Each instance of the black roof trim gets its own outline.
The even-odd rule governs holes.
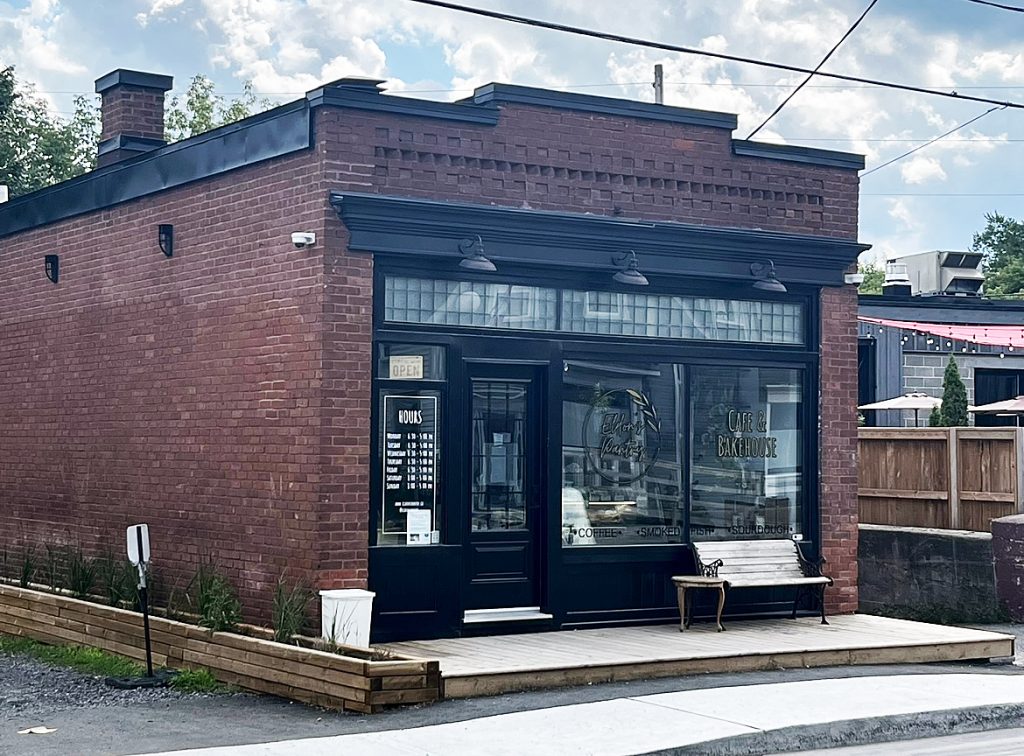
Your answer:
[[[311,112],[304,101],[300,100],[180,142],[168,145],[0,204],[0,237],[105,208],[261,161],[309,148],[312,144]]]
[[[735,155],[803,163],[855,170],[862,170],[865,166],[865,157],[859,154],[790,145],[780,145],[741,140],[733,140],[733,151]]]
[[[924,296],[872,295],[861,294],[858,298],[860,308],[880,308],[933,310],[942,309],[974,311],[980,313],[991,311],[1024,312],[1024,300],[999,300],[973,296],[950,296],[942,295]]]
[[[348,80],[341,80],[336,86],[326,85],[308,92],[306,96],[311,108],[323,105],[337,107],[440,119],[491,126],[498,124],[499,113],[496,108],[384,95],[373,88],[348,85]]]
[[[123,85],[155,89],[165,92],[173,89],[173,77],[168,75],[161,75],[125,69],[116,69],[96,80],[95,85],[95,91],[100,94],[117,85]]]
[[[120,134],[103,141],[98,144],[97,154],[102,155],[117,149],[126,149],[141,152],[149,151],[163,147],[167,144],[166,140],[146,137],[132,136]]]
[[[737,116],[733,114],[638,102],[624,99],[564,92],[531,87],[496,83],[492,83],[477,88],[470,100],[461,100],[479,105],[493,105],[506,102],[588,112],[604,115],[620,116],[733,130],[737,125]]]
[[[612,270],[612,256],[625,250],[636,250],[644,273],[668,273],[751,281],[750,263],[773,259],[779,278],[785,283],[839,286],[844,284],[844,272],[868,246],[854,241],[765,231],[711,227],[671,222],[630,220],[593,214],[557,212],[334,191],[329,199],[349,231],[349,249],[418,256],[428,268],[430,257],[457,258],[459,239],[478,234],[485,240],[488,258],[535,265],[551,265],[553,261],[568,267]]]

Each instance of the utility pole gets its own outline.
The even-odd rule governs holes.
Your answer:
[[[655,104],[663,104],[664,95],[663,64],[655,64],[654,69],[654,79],[653,86],[655,93]]]

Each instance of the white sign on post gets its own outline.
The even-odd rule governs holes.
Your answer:
[[[130,562],[137,567],[141,564],[148,564],[150,560],[150,544],[147,524],[140,524],[127,527],[127,554]]]

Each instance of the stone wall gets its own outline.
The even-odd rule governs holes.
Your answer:
[[[859,605],[862,612],[930,621],[949,622],[983,622],[1003,619],[996,590],[992,535],[980,532],[872,525],[862,524],[859,528]]]
[[[1024,515],[1013,515],[992,520],[993,549],[996,561],[996,587],[999,598],[1013,621],[1024,621]]]

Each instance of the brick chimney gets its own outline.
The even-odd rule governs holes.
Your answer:
[[[122,69],[117,69],[96,80],[95,89],[101,96],[101,112],[102,128],[98,151],[97,168],[119,162],[165,145],[164,132],[164,96],[173,86],[173,77]]]

